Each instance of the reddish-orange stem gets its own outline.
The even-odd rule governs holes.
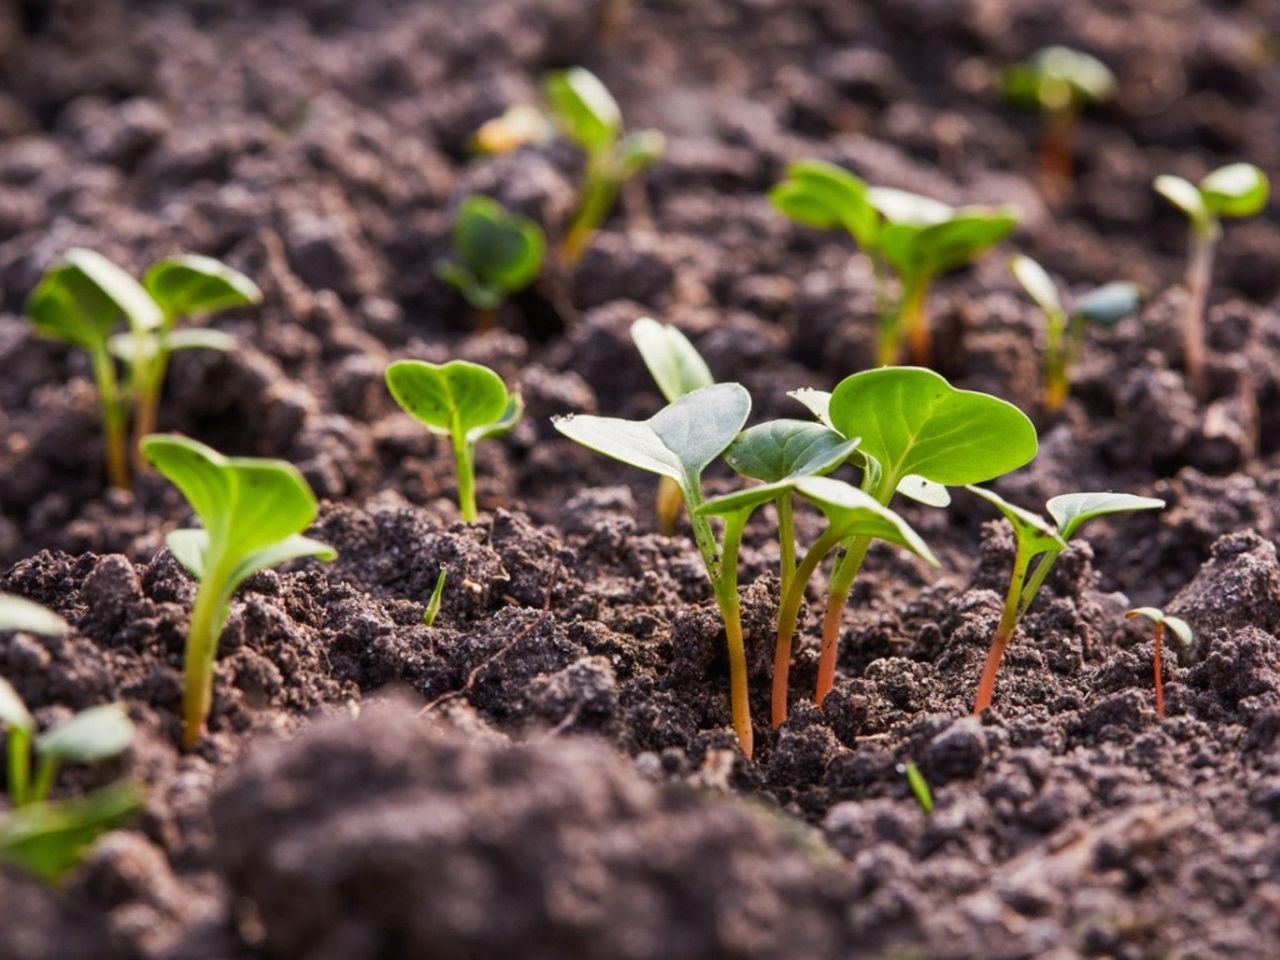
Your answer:
[[[991,706],[993,698],[996,676],[1011,635],[1011,631],[998,630],[992,641],[977,690],[973,712],[976,717]]]
[[[826,696],[833,689],[842,616],[846,595],[839,593],[828,596],[823,623],[823,633],[814,703],[821,707]]]

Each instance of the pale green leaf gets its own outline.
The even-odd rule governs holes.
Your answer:
[[[50,757],[65,763],[93,763],[113,757],[127,749],[134,735],[134,729],[122,703],[114,703],[84,710],[39,736],[35,742],[36,753],[43,757]]]
[[[650,317],[642,317],[634,322],[630,329],[632,339],[653,379],[668,402],[672,402],[687,393],[714,384],[714,378],[704,360],[686,336],[674,326],[660,323]]]
[[[1111,514],[1165,508],[1164,500],[1121,493],[1101,492],[1081,492],[1062,495],[1050,499],[1046,505],[1064,539],[1070,539],[1084,523],[1098,517]]]

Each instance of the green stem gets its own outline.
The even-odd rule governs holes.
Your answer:
[[[848,540],[848,550],[837,563],[829,583],[823,623],[823,635],[814,701],[820,707],[833,686],[837,657],[842,613],[872,540],[869,535],[860,535]]]
[[[723,554],[718,577],[713,580],[714,591],[724,621],[729,661],[732,722],[744,754],[750,760],[753,754],[753,732],[750,713],[747,663],[741,621],[738,588],[738,552],[748,510],[724,517],[724,533]]]
[[[37,765],[35,778],[25,802],[40,803],[47,799],[51,791],[57,767],[57,760],[50,755],[40,756]]]
[[[772,725],[776,727],[786,720],[788,704],[789,674],[792,645],[798,622],[799,611],[807,585],[821,562],[840,542],[839,532],[828,528],[807,551],[781,595],[778,615],[771,706]]]
[[[1068,352],[1065,344],[1066,320],[1065,315],[1060,311],[1051,311],[1046,314],[1047,323],[1045,355],[1044,361],[1045,371],[1044,404],[1047,411],[1052,412],[1060,408],[1066,399],[1068,391]]]
[[[779,594],[780,598],[787,593],[791,579],[796,573],[796,551],[793,515],[792,494],[787,491],[780,494],[774,501],[777,518],[780,549],[780,585]]]
[[[875,303],[876,307],[876,366],[890,366],[896,362],[898,353],[898,318],[897,311],[888,292],[888,280],[886,267],[879,255],[871,254],[870,259],[872,268]]]
[[[474,461],[474,450],[461,427],[456,424],[451,432],[452,444],[456,466],[459,505],[462,517],[465,522],[474,522],[478,517],[475,494]]]
[[[124,411],[121,405],[114,361],[110,355],[107,344],[103,341],[90,350],[95,380],[99,393],[103,423],[106,465],[109,483],[114,487],[125,488],[129,486],[128,460],[126,451],[125,422]]]
[[[1058,549],[1050,549],[1041,554],[1030,578],[1022,589],[1019,600],[1018,613],[1019,618],[1027,611],[1034,600],[1039,590],[1047,578],[1062,551]]]
[[[141,452],[141,441],[147,436],[156,432],[159,406],[170,355],[166,330],[156,332],[155,344],[156,354],[148,361],[143,361],[143,365],[135,377],[135,388],[133,446],[134,469],[141,473],[147,469],[147,463]]]
[[[1013,569],[1003,608],[1002,615],[988,653],[975,698],[974,715],[978,715],[991,706],[996,676],[1006,648],[1014,633],[1024,610],[1022,599],[1028,568],[1032,557],[1023,543],[1019,543],[1015,556]]]
[[[8,766],[8,785],[11,802],[16,808],[28,802],[28,793],[30,773],[30,755],[31,731],[11,726],[7,740]]]
[[[203,734],[212,701],[213,667],[222,624],[225,601],[222,595],[225,579],[215,567],[207,572],[200,585],[192,610],[185,653],[183,705],[183,748],[191,750]]]
[[[591,238],[603,222],[616,200],[621,184],[611,170],[614,161],[611,149],[589,157],[582,190],[582,200],[561,245],[561,259],[567,266],[576,264],[585,250]]]

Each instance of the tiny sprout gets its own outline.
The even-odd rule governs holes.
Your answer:
[[[552,113],[563,132],[586,153],[586,167],[579,197],[579,207],[561,244],[561,259],[568,264],[576,263],[592,237],[612,208],[623,184],[661,156],[665,149],[665,137],[655,129],[624,134],[621,110],[611,94],[595,75],[581,67],[550,73],[545,80],[545,92]]]
[[[120,781],[97,789],[81,797],[27,804],[16,808],[0,819],[0,861],[10,863],[49,885],[56,883],[77,865],[93,842],[101,835],[124,824],[143,808],[143,795],[135,783]]]
[[[477,151],[484,154],[493,155],[508,153],[525,146],[543,144],[551,139],[553,128],[542,110],[531,104],[517,104],[510,107],[501,115],[484,122],[475,133],[474,144]]]
[[[1269,196],[1269,180],[1258,167],[1247,163],[1234,163],[1213,171],[1196,185],[1177,176],[1161,175],[1154,180],[1155,190],[1180,209],[1188,218],[1191,225],[1188,262],[1185,282],[1187,297],[1183,323],[1184,360],[1189,379],[1197,392],[1204,394],[1204,345],[1203,316],[1210,288],[1215,250],[1222,231],[1221,217],[1241,218],[1257,215],[1265,206]]]
[[[460,205],[454,221],[452,235],[453,259],[441,259],[434,264],[437,277],[457,289],[477,312],[476,328],[483,331],[494,326],[497,311],[509,296],[527,287],[536,277],[542,265],[545,251],[545,238],[541,227],[531,219],[511,212],[495,201],[485,196],[475,195],[466,198]]]
[[[1006,100],[1014,105],[1041,111],[1048,120],[1041,147],[1040,164],[1042,181],[1050,198],[1055,200],[1068,193],[1073,177],[1072,146],[1080,114],[1086,106],[1107,102],[1114,97],[1117,84],[1115,76],[1105,64],[1089,54],[1061,46],[1050,46],[1039,51],[1028,61],[1005,68],[1002,78],[1002,89]]]
[[[647,368],[668,403],[673,402],[685,394],[715,383],[714,378],[702,357],[684,334],[672,325],[659,323],[651,318],[643,317],[636,320],[630,328],[631,337]],[[674,535],[683,501],[678,485],[670,477],[662,476],[659,480],[656,508],[659,532],[666,536]]]
[[[449,567],[441,565],[434,587],[424,611],[423,622],[427,627],[433,627],[439,613]]]
[[[1070,387],[1070,372],[1078,356],[1088,326],[1111,328],[1141,305],[1141,291],[1134,283],[1118,281],[1105,284],[1080,297],[1069,314],[1064,307],[1057,286],[1042,267],[1030,257],[1017,255],[1010,260],[1010,270],[1017,281],[1043,312],[1046,320],[1046,342],[1044,364],[1044,406],[1049,413],[1058,410],[1066,400]]]
[[[480,440],[504,434],[513,428],[523,415],[523,402],[519,392],[510,392],[497,374],[484,366],[459,360],[436,364],[415,360],[403,360],[392,363],[386,372],[386,381],[390,392],[401,407],[435,434],[450,437],[455,460],[460,511],[465,522],[474,522],[478,516],[475,497],[475,448]]]
[[[928,783],[916,764],[912,761],[907,761],[901,769],[904,774],[912,794],[923,811],[926,815],[931,814],[934,808],[934,803]]]
[[[1016,545],[1013,568],[1000,620],[993,638],[978,686],[973,713],[978,715],[991,706],[997,673],[1005,651],[1023,617],[1069,541],[1087,521],[1106,515],[1164,508],[1163,500],[1132,495],[1106,492],[1088,492],[1060,495],[1049,500],[1045,506],[1053,520],[1052,525],[1040,516],[1009,503],[989,490],[968,484],[967,489],[986,500],[998,509],[1013,527]]]
[[[271,459],[226,457],[203,444],[180,435],[160,434],[144,438],[141,449],[149,462],[182,491],[204,528],[173,530],[165,540],[172,555],[200,582],[191,614],[185,654],[183,705],[183,746],[190,750],[201,737],[211,707],[214,658],[233,594],[244,581],[257,572],[306,556],[331,561],[337,554],[330,546],[300,535],[313,521],[318,510],[316,499],[302,474],[288,462]]]
[[[1155,700],[1157,717],[1164,719],[1165,713],[1163,690],[1162,643],[1166,626],[1183,646],[1189,646],[1193,640],[1193,633],[1190,626],[1180,618],[1165,614],[1162,610],[1152,607],[1141,607],[1127,611],[1125,615],[1126,619],[1143,616],[1154,622],[1154,650],[1153,663]]]

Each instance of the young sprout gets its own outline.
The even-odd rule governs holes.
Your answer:
[[[183,704],[183,747],[190,750],[202,736],[212,701],[213,662],[234,591],[253,574],[295,559],[313,557],[329,562],[337,553],[327,545],[300,535],[313,521],[318,509],[315,497],[301,473],[289,463],[274,459],[226,457],[201,443],[179,435],[162,434],[145,437],[141,447],[147,460],[183,493],[204,528],[169,532],[165,542],[174,557],[200,582],[192,610],[185,654]]]
[[[694,390],[712,385],[715,381],[705,361],[685,335],[673,325],[659,323],[651,318],[643,317],[635,321],[630,328],[631,337],[647,368],[668,403]],[[679,487],[670,477],[660,476],[656,504],[659,532],[666,536],[674,535],[683,503]]]
[[[462,201],[455,217],[452,233],[453,258],[436,261],[435,272],[438,278],[456,288],[476,311],[476,328],[483,331],[494,327],[497,311],[509,296],[527,287],[539,275],[545,252],[545,238],[541,227],[531,219],[511,212],[495,201],[485,196],[473,195]]]
[[[424,611],[423,621],[426,626],[432,627],[439,613],[449,567],[442,565],[440,569],[431,595]]]
[[[1023,617],[1069,541],[1086,522],[1105,515],[1164,508],[1163,500],[1132,495],[1106,492],[1089,492],[1060,495],[1049,500],[1045,506],[1053,520],[1052,524],[1036,514],[1013,505],[989,490],[970,485],[966,488],[994,505],[1012,525],[1016,543],[1014,563],[1001,617],[991,644],[975,697],[974,716],[991,706],[997,672],[1005,651]]]
[[[1215,249],[1222,232],[1221,221],[1223,217],[1240,218],[1254,216],[1264,208],[1269,196],[1269,180],[1258,167],[1247,163],[1234,163],[1213,171],[1196,185],[1173,175],[1160,175],[1154,182],[1154,189],[1180,209],[1190,220],[1189,254],[1185,282],[1187,298],[1183,322],[1184,354],[1185,367],[1194,389],[1203,396],[1205,388],[1203,315],[1210,287]]]
[[[459,360],[436,364],[415,360],[393,362],[386,372],[386,381],[390,392],[401,407],[435,434],[450,437],[455,460],[460,511],[465,522],[477,520],[474,464],[475,448],[480,440],[501,435],[513,428],[523,415],[523,402],[519,392],[510,392],[497,374],[484,366]]]
[[[1035,428],[1027,417],[1013,405],[984,393],[954,389],[944,378],[928,369],[897,367],[862,372],[844,379],[830,396],[817,391],[798,391],[795,395],[824,422],[846,437],[861,436],[857,453],[863,462],[862,490],[886,507],[897,492],[935,506],[945,506],[950,499],[944,487],[978,482],[977,477],[991,479],[1022,466],[1034,457],[1038,446]],[[833,685],[842,613],[873,536],[860,532],[838,538],[845,552],[837,562],[829,582],[815,702],[820,705]],[[789,650],[796,623],[786,599],[780,612],[778,644]]]
[[[1070,372],[1080,351],[1087,327],[1112,328],[1141,305],[1141,291],[1134,283],[1116,281],[1096,288],[1078,299],[1070,314],[1065,308],[1056,285],[1039,263],[1025,255],[1015,255],[1010,261],[1010,270],[1024,290],[1044,313],[1046,324],[1046,341],[1044,361],[1044,407],[1050,413],[1061,408],[1068,395],[1070,387]]]
[[[653,129],[624,135],[620,108],[603,83],[592,73],[580,67],[550,73],[545,79],[545,92],[552,113],[562,131],[582,149],[586,156],[586,167],[579,195],[579,207],[561,244],[560,257],[567,265],[576,263],[592,237],[612,208],[623,184],[661,156],[665,149],[665,137]]]
[[[1002,89],[1006,100],[1014,105],[1041,111],[1046,119],[1046,127],[1041,145],[1040,172],[1045,191],[1051,201],[1057,201],[1069,192],[1073,177],[1073,143],[1080,114],[1086,106],[1107,102],[1115,96],[1116,78],[1107,66],[1091,55],[1061,46],[1050,46],[1039,51],[1028,61],[1005,68],[1002,78]]]
[[[907,761],[901,769],[904,774],[910,789],[918,804],[926,815],[931,814],[934,808],[934,803],[928,783],[916,764],[912,761]]]
[[[1165,614],[1161,609],[1152,607],[1142,607],[1128,610],[1125,615],[1128,620],[1142,615],[1154,622],[1154,654],[1153,659],[1155,700],[1157,716],[1162,720],[1165,716],[1163,689],[1162,652],[1163,639],[1166,626],[1183,646],[1189,646],[1193,640],[1193,634],[1190,626],[1180,618]]]
[[[14,865],[45,883],[55,884],[80,862],[86,851],[97,837],[125,823],[142,809],[143,795],[135,784],[121,781],[99,788],[81,797],[27,804],[16,808],[0,819],[0,860]]]
[[[555,419],[556,430],[582,445],[627,464],[670,478],[679,488],[690,517],[695,542],[701,556],[724,622],[729,657],[732,723],[745,756],[752,757],[753,735],[749,705],[746,661],[737,590],[737,550],[742,528],[726,524],[723,549],[717,542],[707,514],[700,509],[704,502],[701,480],[702,472],[726,450],[745,424],[751,408],[750,396],[740,384],[730,383],[704,387],[680,397],[644,422],[580,414]]]

